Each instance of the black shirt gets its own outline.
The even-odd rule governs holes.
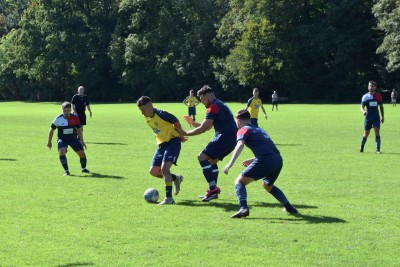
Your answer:
[[[88,106],[89,104],[90,106],[88,97],[85,95],[83,95],[75,94],[72,98],[71,104],[75,105],[75,109],[78,113],[81,112],[85,112],[87,104]]]

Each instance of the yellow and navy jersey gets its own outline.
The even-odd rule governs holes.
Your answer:
[[[249,111],[251,118],[258,118],[259,111],[261,106],[262,106],[262,100],[259,98],[255,98],[253,97],[248,100],[248,101],[246,109]]]
[[[66,118],[61,114],[55,118],[51,125],[52,130],[53,129],[58,129],[58,138],[64,141],[72,141],[76,139],[77,139],[77,129],[82,127],[79,119],[78,116],[71,114],[69,118]]]
[[[183,102],[185,104],[189,107],[195,107],[198,103],[199,105],[199,101],[197,97],[193,96],[188,96],[188,98],[187,96]]]
[[[147,124],[153,131],[156,137],[157,144],[161,144],[167,142],[176,137],[180,137],[179,133],[176,130],[173,124],[179,120],[175,116],[168,112],[155,108],[155,113],[153,117],[145,117]]]

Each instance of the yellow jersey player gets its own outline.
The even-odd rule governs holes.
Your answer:
[[[248,100],[246,108],[249,112],[251,116],[251,124],[257,127],[258,127],[258,116],[260,108],[262,109],[262,111],[264,114],[265,119],[267,119],[267,115],[262,103],[262,101],[259,97],[259,90],[258,88],[254,88],[253,91],[253,97],[252,97]]]
[[[198,98],[195,96],[193,88],[189,93],[189,96],[186,97],[183,102],[187,107],[188,105],[188,115],[194,120],[192,121],[197,121],[195,120],[196,112],[196,106],[200,103]]]
[[[153,107],[151,98],[147,96],[142,96],[137,100],[137,105],[144,117],[147,124],[153,131],[155,135],[158,147],[153,157],[150,168],[150,173],[152,176],[164,179],[166,192],[166,197],[159,205],[172,204],[176,203],[172,197],[172,185],[174,182],[175,188],[175,196],[180,192],[180,185],[184,176],[172,174],[169,170],[173,164],[176,165],[181,149],[181,142],[187,141],[187,138],[183,136],[180,121],[173,115],[165,111]]]

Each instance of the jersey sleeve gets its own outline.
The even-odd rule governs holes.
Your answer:
[[[248,108],[250,106],[253,99],[254,98],[250,98],[247,102],[247,104],[246,108]]]
[[[174,123],[178,121],[178,119],[172,114],[166,111],[160,110],[156,110],[158,116],[162,119],[168,122],[173,124]]]
[[[237,133],[237,141],[243,140],[246,141],[246,139],[250,133],[250,131],[245,127],[243,127],[239,129]]]
[[[206,119],[216,120],[215,119],[215,118],[218,114],[220,110],[218,106],[215,104],[211,104],[213,105],[210,105],[206,112],[205,120]]]
[[[85,96],[86,105],[90,105],[89,98],[88,96]]]

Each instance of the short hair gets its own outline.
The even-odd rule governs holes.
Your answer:
[[[214,92],[211,87],[207,86],[209,85],[205,85],[197,92],[197,96],[205,95],[206,94],[210,93],[214,93]]]
[[[190,93],[194,93],[194,90],[192,89],[191,88]]]
[[[71,108],[71,103],[69,102],[64,102],[63,104],[62,102],[62,106],[63,110],[65,108]]]
[[[252,91],[258,91],[260,90],[256,87],[252,89],[254,90]]]
[[[250,120],[250,114],[248,110],[246,109],[242,109],[238,111],[237,110],[236,117],[237,119],[248,120]]]
[[[78,89],[79,90],[80,89],[84,89],[84,87],[83,86],[79,86]]]
[[[151,102],[152,102],[151,98],[147,96],[144,96],[140,97],[137,101],[137,106],[139,107],[143,105],[145,105]]]
[[[377,86],[377,83],[375,81],[371,80],[370,79],[369,83],[375,86]]]

